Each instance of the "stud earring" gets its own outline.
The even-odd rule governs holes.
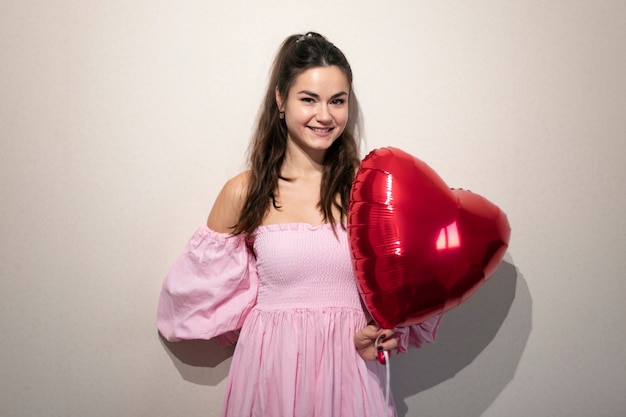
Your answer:
[[[279,112],[279,117],[280,119],[284,119],[285,115],[285,113],[283,112]]]

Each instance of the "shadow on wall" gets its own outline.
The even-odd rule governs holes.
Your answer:
[[[215,386],[227,377],[234,349],[235,347],[221,348],[215,339],[209,340],[188,340],[176,342],[169,342],[159,335],[162,344],[184,380],[201,385]]]
[[[515,266],[505,258],[493,275],[471,296],[463,303],[445,314],[439,328],[436,343],[391,358],[391,375],[392,389],[399,417],[408,416],[408,406],[404,400],[448,380],[444,392],[429,394],[429,401],[424,401],[418,396],[415,415],[424,415],[477,417],[482,415],[512,379],[526,345],[531,330],[532,302],[528,288],[522,276],[518,276]]]

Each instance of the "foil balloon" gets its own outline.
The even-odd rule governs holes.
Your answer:
[[[480,195],[461,189],[451,189],[426,163],[399,149],[390,147],[374,150],[364,158],[353,182],[350,199],[348,222],[349,241],[358,285],[363,302],[378,325],[385,328],[415,324],[457,306],[474,292],[498,267],[507,248],[511,230],[505,213]]]

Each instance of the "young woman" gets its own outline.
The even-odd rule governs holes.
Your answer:
[[[275,59],[269,83],[250,150],[250,169],[228,181],[217,198],[206,225],[197,230],[164,282],[158,310],[158,329],[167,340],[218,338],[221,344],[237,342],[231,365],[223,416],[279,416],[359,417],[396,415],[392,405],[384,402],[385,367],[375,360],[379,350],[405,351],[409,345],[419,346],[433,341],[439,321],[437,317],[415,326],[390,330],[376,328],[360,302],[347,239],[346,223],[350,189],[359,161],[357,130],[359,110],[353,89],[350,65],[341,51],[320,34],[290,35],[283,43]]]

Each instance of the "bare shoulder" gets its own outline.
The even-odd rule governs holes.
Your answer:
[[[244,171],[226,182],[216,199],[207,221],[207,226],[214,231],[222,233],[230,233],[237,222],[246,197],[251,171]]]

